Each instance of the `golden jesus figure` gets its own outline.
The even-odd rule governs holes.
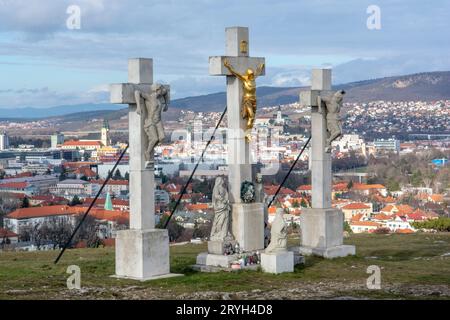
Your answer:
[[[256,72],[250,68],[248,68],[245,74],[240,74],[234,70],[228,60],[224,60],[224,65],[232,74],[242,81],[244,93],[241,113],[243,118],[247,120],[246,131],[246,137],[247,141],[251,141],[251,132],[253,128],[255,120],[257,107],[256,88],[256,78],[260,76],[264,70],[265,64],[261,64],[257,69]]]

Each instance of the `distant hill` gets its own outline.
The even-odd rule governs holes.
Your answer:
[[[33,108],[29,107],[23,108],[0,108],[0,119],[37,119],[53,117],[62,116],[73,114],[87,113],[96,112],[108,112],[123,109],[123,106],[119,105],[111,104],[84,104],[80,105],[68,105],[58,106],[47,108]]]
[[[343,89],[347,91],[346,102],[365,102],[381,100],[397,101],[401,101],[405,100],[410,101],[416,100],[429,101],[445,99],[450,99],[450,71],[444,72],[432,72],[362,81],[335,86],[334,89],[338,90]],[[288,88],[276,87],[259,87],[257,93],[260,106],[273,106],[298,102],[300,91],[309,89],[306,87],[292,87]],[[216,111],[223,110],[226,103],[226,93],[217,93],[203,96],[185,98],[173,101],[172,106],[178,108],[196,111]]]
[[[443,72],[431,72],[362,81],[334,86],[336,90],[343,89],[347,91],[346,102],[366,102],[379,100],[400,101],[411,101],[416,100],[429,101],[445,99],[450,99],[450,71]],[[106,117],[110,119],[116,119],[126,114],[124,106],[111,104],[86,104],[82,105],[63,106],[47,108],[0,109],[0,119],[34,119],[66,116],[80,119],[80,117],[87,119],[97,116]],[[219,111],[224,109],[226,102],[226,92],[205,95],[178,99],[171,102],[171,107],[180,110],[191,110],[196,112]],[[259,87],[257,93],[260,106],[273,106],[298,102],[299,91],[309,89],[305,87]]]

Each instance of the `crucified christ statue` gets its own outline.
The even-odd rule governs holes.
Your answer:
[[[144,117],[144,130],[147,137],[147,144],[145,151],[146,168],[149,168],[153,163],[153,159],[152,154],[156,146],[164,141],[165,133],[162,121],[162,112],[168,111],[169,95],[168,90],[162,85],[158,85],[156,89],[152,93],[148,94],[138,90],[135,91],[135,97],[137,105],[137,113],[143,117]]]
[[[260,76],[264,70],[265,64],[262,64],[257,68],[256,73],[252,68],[247,69],[246,74],[240,74],[234,70],[228,60],[224,60],[224,65],[232,74],[242,81],[244,93],[242,105],[242,117],[247,120],[246,131],[246,137],[247,141],[251,141],[251,131],[253,128],[255,120],[257,107],[256,88],[256,78]]]

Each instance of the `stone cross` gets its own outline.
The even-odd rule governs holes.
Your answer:
[[[161,86],[153,83],[153,59],[138,58],[129,60],[128,69],[128,83],[120,84],[114,84],[110,86],[111,98],[111,103],[129,105],[129,144],[130,166],[130,229],[118,231],[116,237],[116,276],[120,278],[134,279],[142,281],[175,276],[177,275],[170,274],[169,239],[167,230],[155,229],[154,184],[154,165],[148,165],[148,160],[152,163],[152,159],[146,159],[145,155],[148,143],[148,139],[144,129],[145,120],[143,114],[138,114],[135,92],[137,90],[143,93],[150,94],[155,104],[157,98],[155,92]]]
[[[324,101],[330,101],[330,96],[333,96],[331,82],[332,77],[331,69],[314,69],[312,75],[312,85],[310,91],[301,92],[300,99],[302,106],[311,106],[311,128],[312,144],[311,148],[312,180],[312,208],[304,209],[300,218],[301,236],[301,245],[299,249],[301,254],[311,255],[311,254],[329,258],[342,257],[355,254],[355,246],[343,245],[343,227],[344,219],[342,211],[338,209],[332,208],[332,164],[331,153],[327,141],[328,137],[327,118],[327,111],[328,107]]]
[[[130,59],[128,65],[128,83],[111,85],[111,103],[118,104],[129,104],[129,137],[130,171],[130,229],[154,229],[155,225],[154,204],[154,168],[146,168],[146,161],[144,156],[147,136],[143,133],[144,120],[141,116],[137,114],[137,106],[135,98],[135,90],[150,93],[154,89],[153,80],[153,63],[152,59],[147,59],[140,58],[136,59]]]
[[[311,130],[312,144],[311,148],[312,182],[312,208],[317,208],[322,209],[327,208],[331,208],[332,180],[332,164],[331,153],[325,152],[327,145],[327,127],[326,114],[322,108],[321,96],[330,95],[332,87],[332,76],[331,69],[313,69],[312,76],[312,85],[310,91],[301,92],[300,99],[302,106],[311,106]]]
[[[243,90],[241,81],[230,73],[230,71],[223,65],[226,59],[238,73],[243,74],[250,68],[256,71],[260,65],[265,63],[265,59],[249,57],[249,30],[245,27],[232,27],[226,29],[226,56],[216,56],[210,57],[209,64],[209,74],[215,76],[227,76],[227,95],[228,117],[228,134],[227,138],[228,148],[228,156],[230,201],[232,203],[241,203],[240,191],[242,182],[247,181],[253,182],[251,166],[251,159],[249,142],[245,140],[246,126],[246,121],[242,116],[242,110]],[[261,75],[265,75],[265,67],[262,71]]]

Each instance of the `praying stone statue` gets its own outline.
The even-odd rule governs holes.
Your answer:
[[[288,235],[287,230],[287,226],[285,222],[283,217],[284,213],[283,209],[279,208],[277,211],[275,219],[272,224],[271,233],[271,241],[269,245],[265,251],[266,254],[282,252],[287,252],[287,239]]]
[[[266,202],[266,195],[264,191],[263,178],[262,174],[258,173],[256,176],[255,187],[255,202],[259,203],[263,203],[264,207],[264,239],[265,247],[267,247],[269,243],[270,239],[270,232],[268,218],[268,208]]]
[[[164,85],[157,85],[156,90],[149,94],[143,92],[139,90],[135,90],[135,97],[137,105],[137,113],[145,118],[144,126],[144,130],[147,137],[147,145],[145,149],[145,153],[146,167],[149,167],[154,162],[152,155],[154,149],[158,144],[163,142],[165,138],[165,133],[162,121],[162,112],[168,111],[169,97],[169,92]]]
[[[326,109],[326,115],[327,129],[328,137],[326,143],[326,152],[330,153],[332,148],[331,143],[341,137],[343,133],[342,128],[340,115],[341,107],[342,109],[343,98],[346,92],[344,91],[339,91],[333,94],[321,97],[322,101],[325,105]]]
[[[212,201],[214,212],[214,218],[210,238],[211,241],[221,241],[228,240],[230,233],[230,207],[228,193],[223,177],[218,177],[215,182],[212,197]]]
[[[263,74],[265,64],[260,64],[255,72],[252,68],[248,68],[245,74],[240,74],[236,71],[235,71],[227,59],[224,62],[224,66],[229,70],[231,74],[235,76],[242,81],[243,89],[244,93],[243,98],[241,114],[243,118],[247,120],[246,131],[246,140],[251,142],[251,132],[253,128],[256,116],[257,105],[256,90],[256,78]]]

